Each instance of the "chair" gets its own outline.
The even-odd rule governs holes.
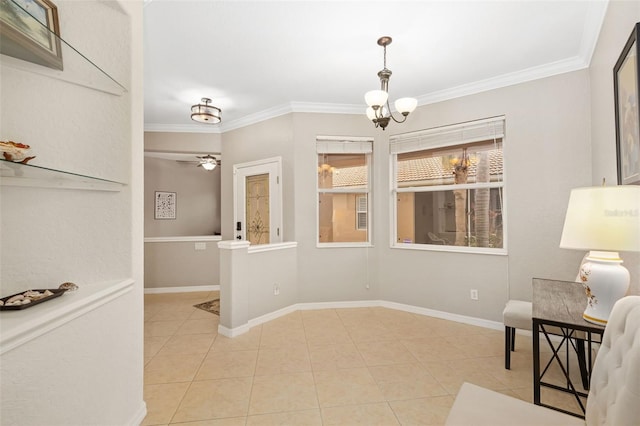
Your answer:
[[[515,341],[516,329],[532,330],[532,303],[518,300],[509,300],[507,303],[503,312],[503,320],[505,328],[505,369],[510,369],[510,364],[511,352],[515,350]]]
[[[616,303],[611,313],[594,366],[587,401],[585,420],[540,406],[539,406],[467,383],[463,384],[450,411],[446,424],[450,426],[461,425],[524,425],[614,425],[618,426],[637,425],[640,418],[640,296],[627,296]]]

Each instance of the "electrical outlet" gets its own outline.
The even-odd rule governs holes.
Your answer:
[[[471,289],[470,292],[470,298],[477,301],[479,299],[478,290],[476,289]]]
[[[206,250],[206,242],[196,242],[195,245],[195,250]]]
[[[278,284],[274,284],[273,291],[275,296],[279,295],[280,293],[280,289]]]

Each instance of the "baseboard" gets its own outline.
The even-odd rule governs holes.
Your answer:
[[[500,322],[488,320],[451,313],[425,308],[402,304],[394,302],[382,301],[380,306],[388,308],[414,313],[418,314],[457,322],[497,330],[504,330],[504,324]]]
[[[144,291],[145,294],[154,294],[171,293],[192,292],[196,292],[219,291],[221,286],[217,285],[208,285],[206,286],[196,286],[174,287],[167,287],[149,288],[145,288]]]
[[[140,406],[129,422],[126,424],[133,426],[137,426],[141,425],[143,421],[147,414],[147,410],[146,403],[145,401],[142,401]]]
[[[230,329],[219,324],[218,327],[218,334],[231,338],[236,337],[249,331],[251,327],[249,324],[242,325],[242,326]]]
[[[436,310],[380,300],[365,300],[363,301],[347,301],[325,302],[298,303],[255,318],[248,321],[247,328],[244,332],[251,328],[299,310],[333,309],[350,308],[382,307],[453,321],[495,330],[504,330],[504,325],[500,322],[492,321],[483,319],[450,313]],[[231,330],[225,329],[232,333],[237,330],[245,326]]]

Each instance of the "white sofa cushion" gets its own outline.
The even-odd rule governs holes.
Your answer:
[[[587,424],[591,426],[602,425],[614,425],[618,426],[633,425],[640,425],[640,296],[628,296],[618,301],[612,310],[594,366],[591,381],[591,388],[587,402],[586,416]]]

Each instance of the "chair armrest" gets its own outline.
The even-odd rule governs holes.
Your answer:
[[[478,426],[484,425],[489,426],[511,426],[515,425],[522,426],[538,426],[542,425],[549,426],[571,426],[575,425],[585,426],[585,420],[540,406],[539,406],[496,392],[468,383],[464,383],[457,395],[446,422],[446,426],[467,426],[471,425]]]

